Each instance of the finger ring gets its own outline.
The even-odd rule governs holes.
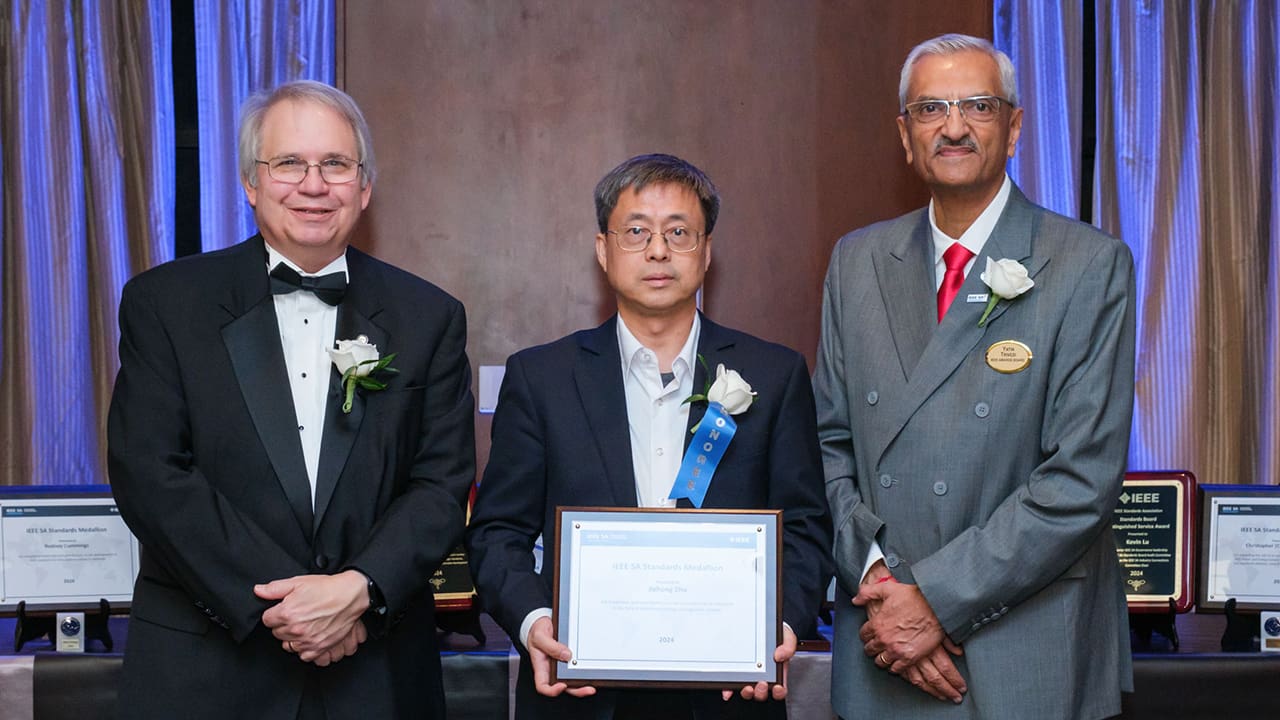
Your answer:
[[[290,653],[295,653],[296,651],[291,641],[287,641],[288,648]]]
[[[885,657],[884,652],[882,652],[876,658],[877,662],[883,664],[887,666],[889,664]]]

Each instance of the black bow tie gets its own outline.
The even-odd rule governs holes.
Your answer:
[[[285,264],[280,262],[270,271],[270,287],[273,295],[287,294],[300,290],[312,292],[318,299],[332,306],[336,306],[342,302],[347,286],[346,273],[337,272],[319,276],[303,276]]]

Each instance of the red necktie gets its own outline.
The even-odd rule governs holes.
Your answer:
[[[953,244],[943,253],[943,258],[946,268],[941,286],[938,291],[937,301],[938,321],[941,322],[949,307],[961,288],[964,278],[964,267],[974,255],[971,251],[958,242]]]

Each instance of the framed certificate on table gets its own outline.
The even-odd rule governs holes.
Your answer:
[[[1235,599],[1237,611],[1280,611],[1280,487],[1253,485],[1201,485],[1200,579],[1196,611],[1223,611],[1228,600]]]
[[[781,668],[772,658],[781,637],[781,511],[593,508],[557,508],[556,536],[558,541],[553,619],[559,641],[571,648],[572,660],[553,665],[553,682],[591,686],[738,688],[757,681],[781,682]]]
[[[95,609],[103,598],[115,608],[128,607],[139,566],[139,545],[120,515],[108,486],[66,486],[42,488],[12,487],[0,492],[0,613],[14,613],[22,602],[27,611]]]

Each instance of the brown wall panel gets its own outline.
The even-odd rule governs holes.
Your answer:
[[[719,186],[723,200],[704,306],[716,320],[793,347],[812,359],[816,349],[822,277],[832,244],[850,229],[918,207],[928,195],[905,164],[894,124],[899,66],[912,44],[943,31],[991,36],[990,0],[931,1],[651,0],[642,3],[593,0],[386,0],[376,3],[339,1],[339,81],[364,107],[374,134],[381,173],[357,244],[444,287],[467,304],[472,364],[502,364],[511,352],[602,321],[614,307],[594,260],[592,188],[602,174],[630,155],[646,152],[676,153],[705,169]],[[478,419],[480,458],[488,456],[488,422]]]

